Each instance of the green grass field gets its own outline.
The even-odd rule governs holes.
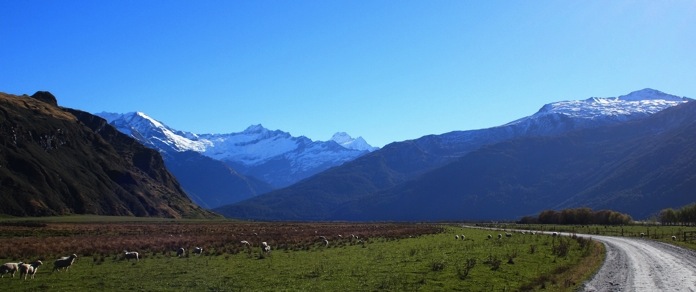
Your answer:
[[[406,236],[400,231],[384,237],[373,234],[361,240],[331,238],[328,247],[318,241],[305,241],[294,239],[297,244],[271,243],[283,248],[275,249],[268,255],[262,255],[257,244],[249,254],[243,248],[233,249],[216,246],[207,249],[202,256],[190,255],[179,258],[172,252],[157,248],[138,250],[143,258],[138,262],[122,260],[120,249],[107,253],[78,254],[78,259],[68,272],[52,272],[52,263],[56,256],[42,256],[40,250],[24,251],[25,259],[5,258],[1,262],[33,261],[32,256],[45,260],[34,279],[18,280],[19,272],[12,280],[6,275],[0,286],[7,291],[47,290],[52,291],[81,291],[88,290],[111,291],[374,291],[515,291],[524,290],[573,291],[601,265],[601,245],[577,239],[515,233],[509,238],[497,239],[497,232],[442,225],[440,233]],[[53,232],[50,239],[74,241],[77,246],[81,235],[66,234],[64,238],[56,237]],[[218,232],[225,232],[242,223],[228,222],[224,223],[216,222],[220,227]],[[42,240],[41,230],[34,230],[30,233],[15,232],[21,236]],[[382,230],[375,224],[355,225],[350,223],[351,228]],[[341,223],[319,225],[326,231],[344,227]],[[312,223],[293,225],[294,230],[316,228]],[[0,249],[11,244],[16,237],[0,240]],[[108,220],[104,225],[121,226],[121,220]],[[152,237],[164,236],[172,230],[167,230],[160,234],[153,232]],[[189,222],[187,226],[207,225],[203,222]],[[455,235],[466,235],[466,240],[456,240]],[[53,223],[47,223],[48,227],[27,227],[36,229],[50,228]],[[230,244],[238,245],[237,238],[232,238]],[[166,226],[162,223],[141,223]],[[489,233],[493,235],[493,239],[486,238]],[[260,225],[268,229],[270,225]],[[257,227],[252,230],[263,230]]]

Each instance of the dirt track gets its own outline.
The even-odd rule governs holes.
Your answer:
[[[600,236],[588,236],[605,244],[607,251],[605,263],[598,272],[584,287],[584,291],[696,291],[696,252],[664,243],[634,238],[624,238]]]

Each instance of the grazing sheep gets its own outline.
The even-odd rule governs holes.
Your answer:
[[[1,266],[0,267],[0,278],[4,278],[5,273],[6,274],[11,274],[13,278],[15,274],[18,269],[19,265],[24,264],[21,262],[19,263],[6,263]]]
[[[536,232],[532,231],[534,232],[531,232],[531,235],[536,235]]]
[[[677,237],[673,235],[672,237],[671,237],[673,241],[676,241],[677,239]]]
[[[270,253],[271,249],[271,246],[266,243],[268,242],[262,242],[261,245],[261,249],[262,253]]]
[[[498,234],[498,239],[502,239],[502,234]]]
[[[76,253],[66,257],[64,257],[60,258],[55,261],[54,260],[54,265],[53,272],[58,271],[63,268],[66,272],[69,268],[74,262],[77,257]]]
[[[511,233],[505,233],[505,236],[509,238],[513,236],[512,235]]]
[[[177,257],[180,257],[185,255],[185,249],[182,247],[178,249],[177,252]]]
[[[247,251],[250,256],[252,252],[251,245],[248,241],[244,240],[240,241],[240,242],[244,247]]]
[[[642,232],[638,235],[640,235],[640,237],[644,237],[645,235],[646,234]]]
[[[124,258],[129,261],[131,260],[129,259],[136,259],[136,261],[139,261],[139,253],[134,251],[133,252],[129,252],[125,250],[124,251]]]
[[[490,234],[488,234],[487,237],[488,239],[492,239],[492,235]]]
[[[554,237],[559,236],[559,233],[557,232],[553,232],[552,235]]]
[[[202,254],[203,250],[201,247],[196,247],[193,249],[193,253],[198,255],[200,256]]]
[[[461,235],[460,238],[463,240],[465,240],[465,235]]]
[[[39,260],[36,261],[30,264],[25,264],[23,263],[17,266],[20,272],[20,277],[21,279],[23,275],[25,280],[26,280],[28,275],[31,275],[31,279],[34,279],[34,276],[37,271],[39,266],[43,263]]]
[[[458,240],[459,239],[459,235],[455,235],[455,240]]]

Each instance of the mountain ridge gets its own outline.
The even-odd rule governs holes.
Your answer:
[[[663,109],[687,102],[691,99],[668,95],[652,89],[645,89],[630,93],[626,96],[670,96],[671,100],[655,103],[637,103],[633,111],[610,111],[600,119],[594,110],[585,111],[586,115],[578,115],[578,111],[566,106],[563,111],[549,114],[549,109],[563,102],[543,106],[537,113],[501,126],[477,130],[455,131],[439,135],[428,135],[417,139],[391,143],[379,150],[347,163],[340,167],[336,167],[304,180],[290,187],[278,190],[235,204],[214,209],[227,217],[267,220],[327,220],[335,210],[350,201],[362,197],[368,197],[396,186],[453,162],[467,154],[478,149],[520,137],[551,137],[567,132],[591,128],[608,126],[647,117]],[[617,98],[591,98],[577,103],[614,110],[618,104],[606,101],[616,100],[623,102]]]

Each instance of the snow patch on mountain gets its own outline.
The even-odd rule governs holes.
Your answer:
[[[368,151],[372,152],[380,148],[369,145],[362,137],[353,138],[348,134],[344,132],[336,132],[330,140],[335,142],[345,148],[364,151]]]
[[[246,171],[277,186],[286,185],[320,171],[349,161],[378,148],[370,146],[363,138],[352,139],[348,134],[333,135],[340,143],[333,140],[325,141],[313,141],[305,136],[293,137],[289,133],[278,130],[270,130],[259,124],[250,126],[241,132],[224,134],[196,134],[173,129],[141,112],[134,112],[126,114],[97,113],[120,131],[135,138],[145,145],[165,154],[171,152],[195,151],[213,159],[225,162],[242,171]]]
[[[689,98],[674,96],[652,89],[643,89],[623,96],[602,98],[598,97],[594,97],[583,100],[565,101],[557,102],[544,105],[538,112],[531,116],[520,119],[509,123],[503,126],[519,125],[532,123],[536,120],[553,119],[549,116],[558,116],[554,119],[562,118],[563,116],[577,120],[585,120],[589,121],[602,119],[603,120],[624,121],[653,114],[667,108],[689,101]]]

